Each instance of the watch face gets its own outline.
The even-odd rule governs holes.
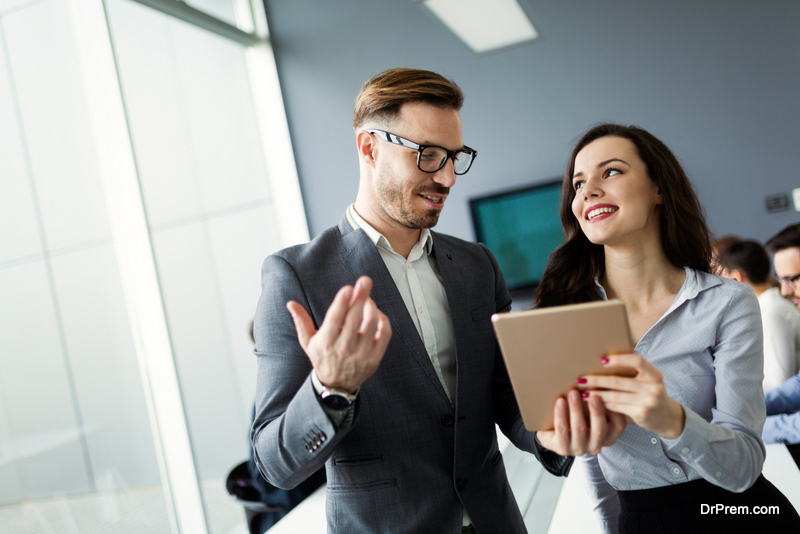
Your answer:
[[[321,402],[327,407],[334,410],[343,410],[348,408],[351,406],[351,402],[344,396],[336,392],[327,392],[327,395],[325,395],[321,398]]]

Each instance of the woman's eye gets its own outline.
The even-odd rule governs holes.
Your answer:
[[[606,171],[606,175],[608,176],[612,176],[618,174],[619,174],[622,172],[618,169],[614,168],[610,168]]]
[[[573,187],[575,191],[577,191],[582,188],[585,184],[585,182],[583,181],[577,181],[573,183]]]

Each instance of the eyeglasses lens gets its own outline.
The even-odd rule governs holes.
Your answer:
[[[472,163],[473,157],[473,152],[458,152],[454,161],[455,173],[460,175],[466,173],[469,169]]]
[[[432,147],[425,147],[421,152],[419,158],[419,167],[422,171],[429,172],[434,172],[440,169],[448,155],[442,148],[430,146]]]

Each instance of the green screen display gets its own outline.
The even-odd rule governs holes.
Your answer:
[[[516,289],[534,286],[540,281],[550,253],[565,241],[559,215],[559,201],[561,189],[560,181],[469,200],[477,241],[484,243],[496,257],[509,288]]]

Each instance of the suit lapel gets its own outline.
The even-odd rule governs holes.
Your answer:
[[[455,340],[456,354],[456,392],[454,392],[454,400],[458,399],[459,391],[463,390],[461,367],[459,363],[461,353],[459,340],[464,339],[464,334],[468,326],[467,320],[469,311],[466,295],[469,281],[465,277],[459,259],[458,250],[452,250],[445,241],[438,235],[434,235],[434,254],[444,286],[450,312]]]
[[[371,296],[380,310],[390,317],[393,337],[402,341],[407,346],[417,362],[448,404],[449,400],[430,361],[423,342],[409,314],[406,306],[377,248],[363,231],[354,230],[345,217],[340,223],[339,227],[342,232],[342,260],[345,266],[356,278],[363,275],[371,276],[373,283]]]

